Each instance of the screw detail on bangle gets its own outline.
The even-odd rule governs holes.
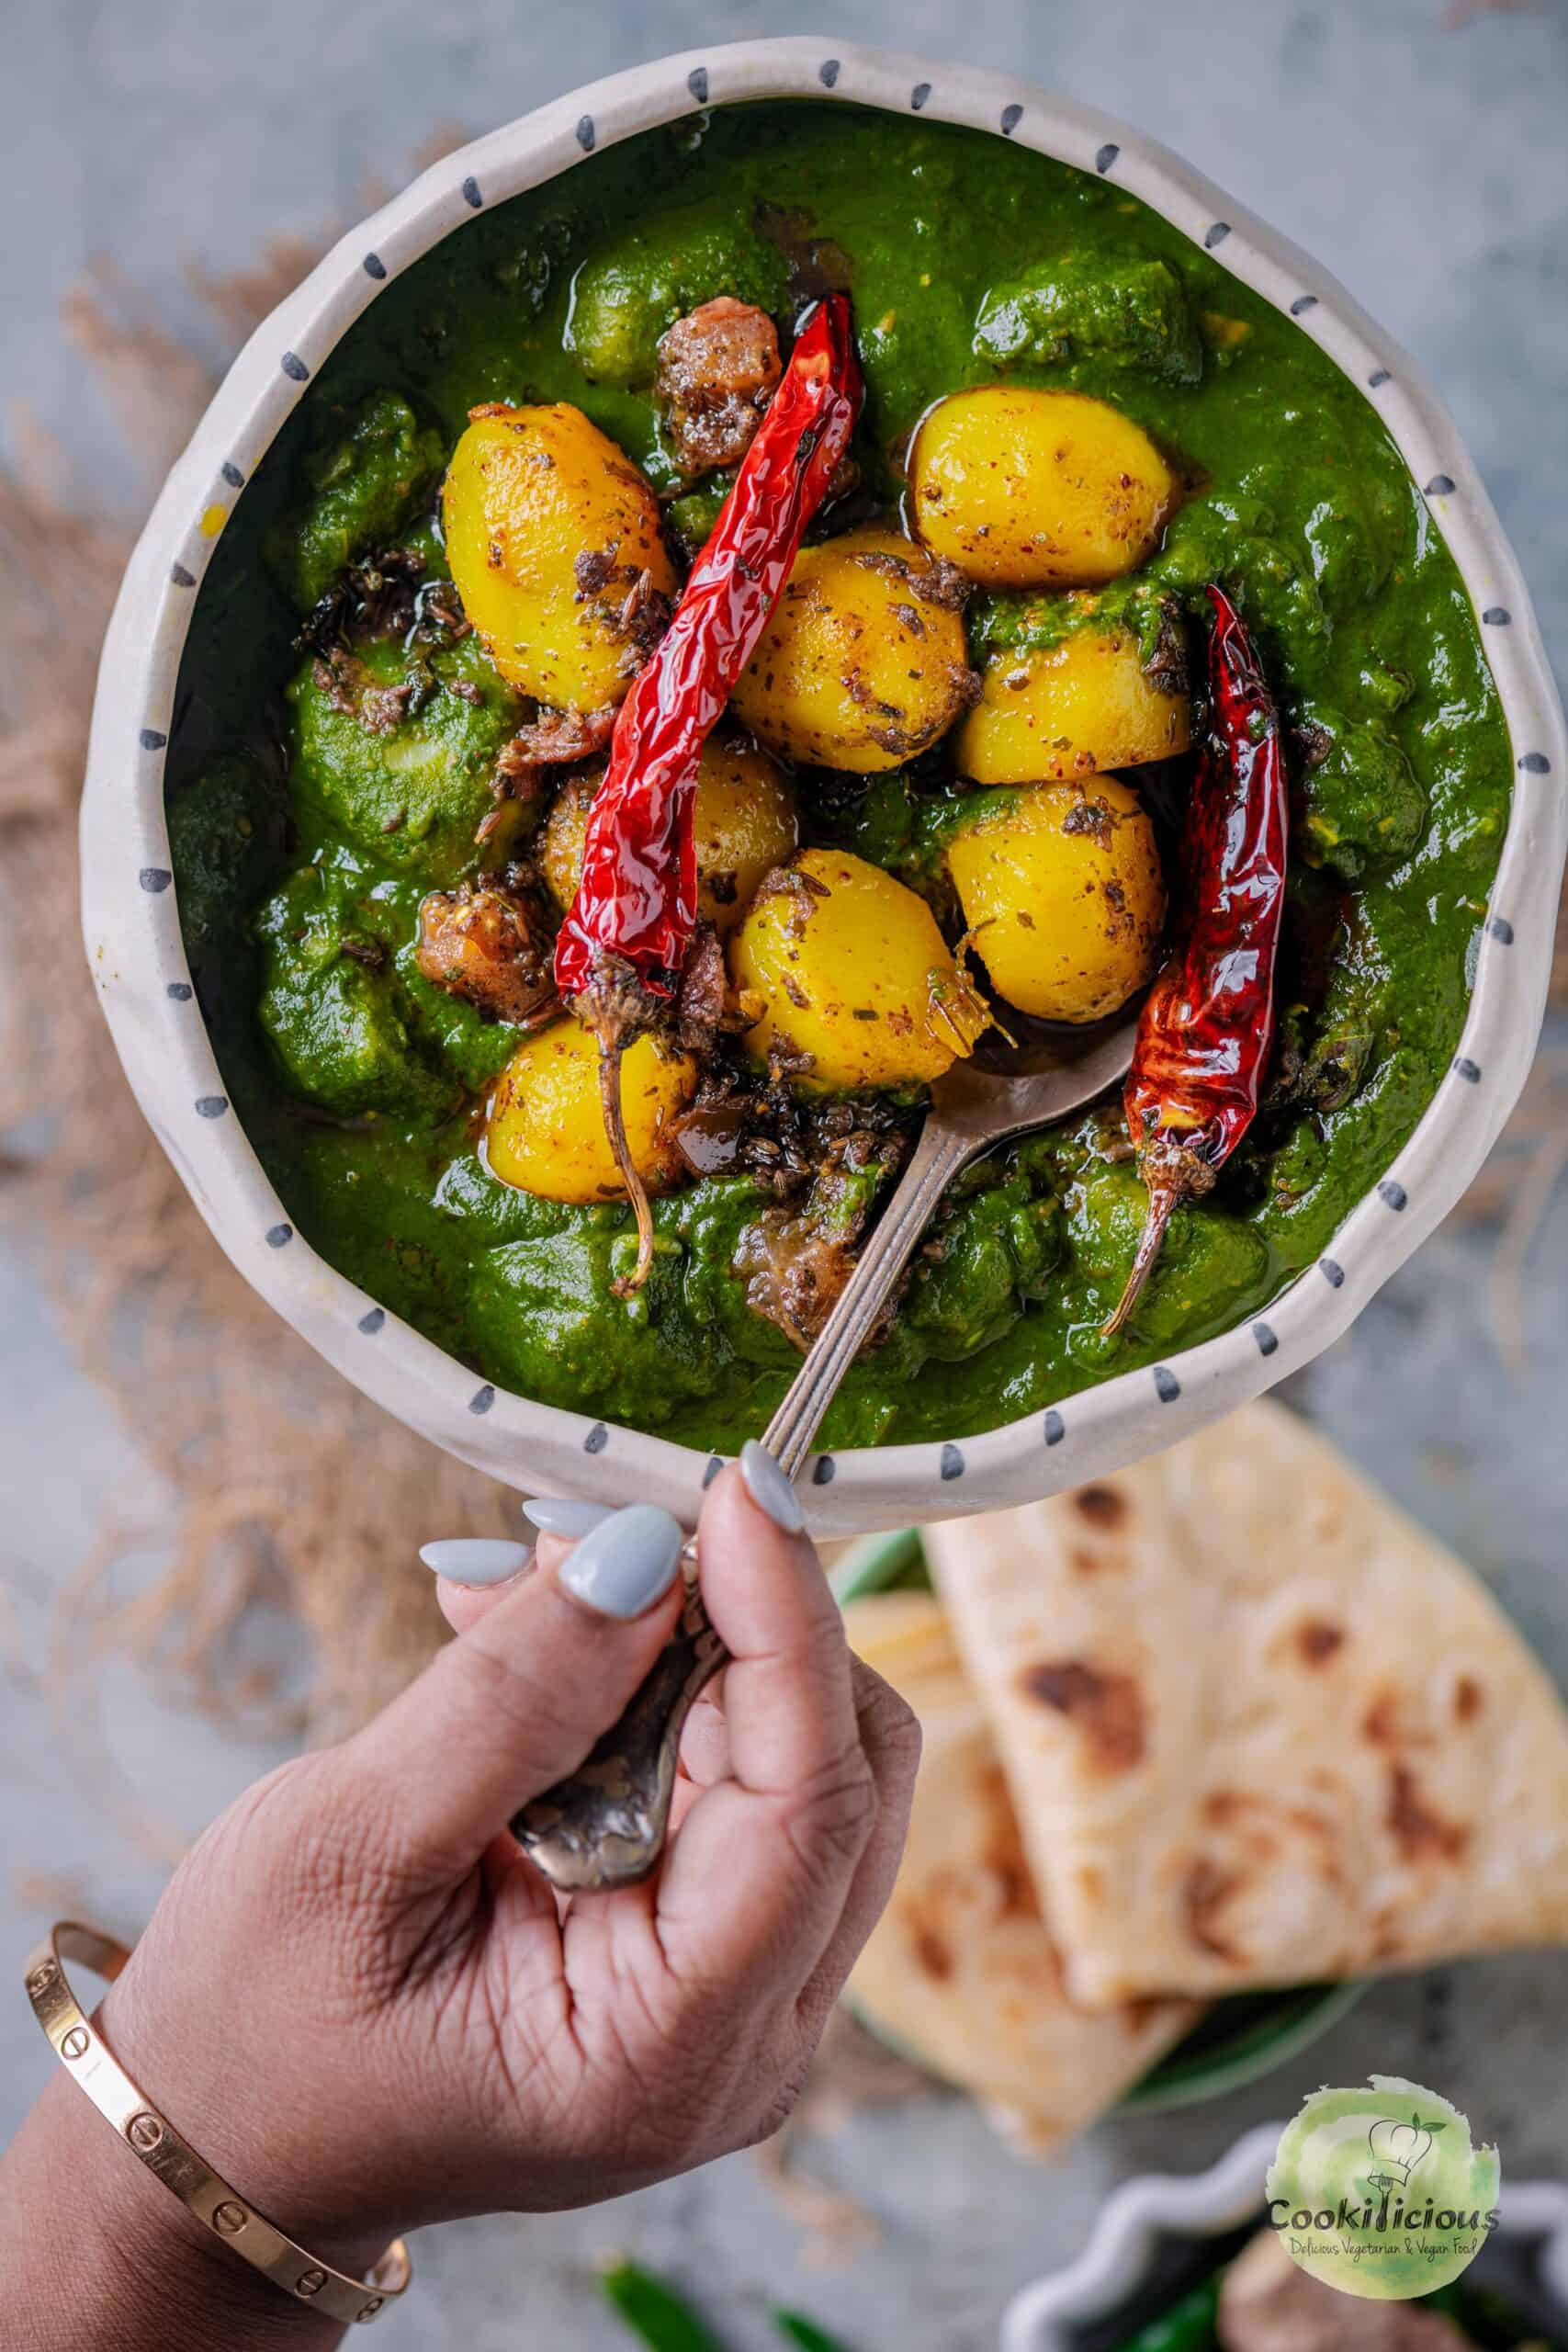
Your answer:
[[[403,2241],[395,2239],[363,2279],[335,2269],[288,2237],[211,2169],[122,2069],[98,2030],[92,2030],[65,1978],[62,1957],[72,1959],[112,1983],[130,1956],[124,1945],[76,1922],[59,1922],[28,1961],[23,1980],[38,2022],[78,2084],[139,2159],[215,2235],[285,2292],[346,2324],[368,2324],[402,2293],[410,2281],[411,2264]]]

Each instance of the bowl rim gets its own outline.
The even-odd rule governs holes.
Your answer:
[[[1264,2178],[1286,2126],[1282,2120],[1252,2127],[1204,2172],[1137,2176],[1120,2184],[1102,2205],[1083,2250],[1070,2264],[1025,2286],[1009,2301],[1000,2324],[1000,2352],[1071,2352],[1075,2326],[1108,2316],[1137,2292],[1162,2237],[1222,2237],[1262,2211]],[[1554,2300],[1568,2308],[1568,2187],[1554,2181],[1504,2182],[1500,2198],[1500,2235],[1542,2241],[1539,2264],[1542,2284]]]
[[[1370,399],[1427,499],[1472,602],[1515,753],[1514,796],[1460,1048],[1403,1152],[1342,1220],[1327,1250],[1261,1314],[1159,1364],[1121,1374],[978,1436],[814,1455],[800,1486],[813,1532],[835,1534],[1029,1502],[1174,1442],[1298,1370],[1335,1339],[1458,1199],[1498,1134],[1526,1079],[1544,1007],[1568,818],[1560,784],[1568,757],[1562,711],[1522,575],[1451,418],[1413,364],[1320,266],[1156,142],[1102,112],[1000,73],[809,35],[699,48],[633,67],[557,100],[448,154],[345,236],[254,332],[233,364],[156,503],[127,570],[102,651],[82,810],[83,922],[89,966],[118,1052],[141,1106],[220,1246],[268,1303],[358,1388],[447,1451],[517,1489],[660,1500],[687,1519],[721,1458],[592,1416],[535,1403],[480,1378],[333,1269],[297,1234],[230,1106],[186,964],[172,876],[162,786],[180,661],[199,582],[224,515],[330,350],[389,281],[476,212],[565,173],[598,149],[704,107],[766,97],[829,100],[969,126],[1117,181],[1301,325]]]

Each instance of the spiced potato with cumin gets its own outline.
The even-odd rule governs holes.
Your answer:
[[[647,481],[618,447],[578,408],[564,402],[542,407],[488,403],[474,410],[447,468],[442,502],[447,559],[467,615],[502,679],[550,707],[587,713],[618,702],[648,650],[649,634],[637,625],[652,596],[669,597],[677,584],[661,535],[658,503]]]
[[[567,1017],[524,1040],[500,1077],[488,1108],[484,1133],[485,1164],[499,1181],[546,1200],[584,1204],[626,1199],[626,1193],[605,1130],[601,1093],[599,1047],[589,1031]],[[621,1103],[628,1152],[637,1174],[650,1192],[659,1192],[682,1170],[673,1135],[674,1122],[695,1091],[698,1073],[694,1060],[645,1035],[625,1053],[621,1074]]]
[[[987,588],[1100,586],[1141,564],[1152,552],[1180,493],[1178,478],[1149,437],[1128,415],[1107,401],[1074,392],[1000,383],[955,393],[938,402],[923,420],[914,443],[909,469],[915,528],[927,547]]]
[[[1154,827],[1137,794],[1120,777],[1103,775],[1089,784],[1050,783],[986,797],[989,811],[953,835],[947,848],[947,863],[973,942],[998,993],[1010,1004],[1038,1018],[1077,1023],[1094,1022],[1117,1011],[1154,977],[1167,899]]]
[[[953,747],[958,772],[982,785],[1022,785],[1122,769],[1179,755],[1190,747],[1190,707],[1186,691],[1149,673],[1135,634],[1126,627],[1077,628],[1051,647],[999,654],[983,673],[981,698],[964,723]]]
[[[738,717],[765,745],[793,760],[863,775],[896,768],[936,743],[976,693],[953,583],[920,546],[885,527],[866,527],[803,549],[731,701]]]
[[[892,876],[851,854],[809,848],[770,878],[741,926],[732,950],[732,967],[743,1004],[757,1008],[746,1046],[760,1060],[774,1057],[804,1089],[897,1088],[931,1081],[971,1049],[989,1020],[924,899]]]

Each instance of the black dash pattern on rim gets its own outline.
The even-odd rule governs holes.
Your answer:
[[[816,1463],[812,1474],[812,1485],[822,1487],[831,1484],[836,1475],[836,1460],[830,1453],[820,1456]]]
[[[220,467],[220,473],[223,480],[230,487],[237,490],[243,487],[245,478],[241,469],[231,461],[224,460]]]
[[[1337,1261],[1325,1256],[1319,1261],[1319,1270],[1331,1287],[1337,1289],[1342,1287],[1345,1280],[1345,1271]]]
[[[956,1443],[948,1441],[942,1448],[940,1459],[940,1477],[942,1482],[949,1482],[964,1476],[965,1467],[964,1457],[961,1449]]]
[[[709,81],[706,67],[697,67],[691,71],[687,78],[687,85],[690,96],[700,106],[706,106],[709,95]]]
[[[928,82],[921,82],[914,86],[910,94],[909,103],[912,110],[919,111],[924,108],[931,94],[931,85]]]
[[[1530,752],[1520,756],[1517,764],[1520,770],[1532,775],[1543,775],[1551,772],[1551,763],[1547,755],[1539,752]]]
[[[1508,946],[1514,944],[1516,934],[1512,923],[1501,916],[1489,917],[1485,927],[1487,934],[1497,942],[1500,945]]]
[[[1278,1350],[1279,1342],[1277,1334],[1266,1321],[1258,1320],[1251,1327],[1252,1334],[1259,1352],[1265,1358],[1270,1357]]]
[[[721,1473],[724,1466],[723,1458],[716,1453],[711,1455],[705,1467],[702,1483],[704,1490],[707,1489]]]
[[[171,870],[150,866],[141,869],[139,876],[140,886],[143,891],[152,894],[160,894],[170,887],[173,878]]]
[[[1098,150],[1095,161],[1097,173],[1103,175],[1109,173],[1118,160],[1121,152],[1118,143],[1109,141]]]
[[[1003,135],[1011,136],[1022,118],[1023,110],[1021,104],[1012,103],[1004,108],[1000,117],[1000,128]]]
[[[184,565],[176,561],[171,564],[169,575],[172,582],[175,587],[187,590],[196,587],[196,576]]]
[[[167,741],[166,734],[155,729],[144,728],[140,730],[139,741],[141,749],[148,752],[155,752],[165,748]]]
[[[1391,380],[1391,372],[1388,368],[1381,367],[1372,371],[1367,378],[1368,388],[1374,390],[1382,388]]]
[[[492,1385],[485,1384],[470,1397],[468,1409],[473,1416],[481,1417],[489,1413],[493,1407],[496,1392]]]
[[[840,61],[836,58],[829,58],[822,62],[818,70],[818,78],[823,86],[830,90],[837,85],[840,70]]]
[[[167,984],[166,996],[170,1001],[177,1002],[187,1002],[192,1000],[194,992],[191,983],[179,981]]]
[[[386,1319],[386,1311],[378,1306],[371,1308],[359,1319],[357,1328],[362,1334],[368,1337],[375,1336],[383,1329]]]
[[[306,362],[291,350],[284,352],[280,362],[283,371],[292,381],[302,383],[308,380],[310,371]]]
[[[288,1245],[293,1238],[293,1227],[287,1223],[279,1223],[267,1230],[265,1238],[268,1247],[275,1250],[280,1250]]]
[[[588,1432],[583,1442],[583,1451],[591,1455],[596,1455],[604,1451],[608,1443],[609,1433],[606,1425],[602,1422],[595,1422]]]
[[[1430,497],[1448,496],[1453,494],[1456,486],[1453,478],[1445,472],[1439,472],[1433,475],[1425,486],[1425,494]]]
[[[476,177],[470,175],[465,178],[461,185],[461,193],[466,203],[473,209],[482,209],[484,202],[482,191]]]
[[[1180,1385],[1177,1377],[1166,1365],[1156,1365],[1153,1370],[1154,1385],[1160,1402],[1166,1404],[1176,1401],[1180,1396]]]
[[[1481,1068],[1472,1058],[1462,1055],[1456,1057],[1452,1065],[1453,1072],[1462,1080],[1471,1084],[1478,1084],[1482,1075]]]
[[[585,153],[593,151],[596,140],[596,131],[593,118],[590,115],[585,115],[579,119],[576,128],[576,136],[579,146]]]
[[[1205,249],[1213,250],[1224,241],[1231,234],[1231,224],[1224,220],[1213,222],[1205,233],[1203,241]]]
[[[222,1093],[196,1098],[194,1106],[197,1115],[207,1120],[215,1120],[224,1115],[229,1107],[228,1100]]]
[[[1044,1443],[1048,1448],[1060,1443],[1066,1435],[1066,1426],[1061,1413],[1055,1408],[1049,1408],[1044,1414],[1043,1430]]]
[[[362,265],[365,274],[377,282],[384,282],[388,275],[386,266],[378,254],[370,251],[363,256]]]
[[[1498,605],[1484,608],[1482,616],[1483,622],[1487,625],[1496,627],[1506,627],[1511,625],[1512,616],[1508,608]]]
[[[1296,298],[1290,306],[1291,316],[1300,318],[1319,305],[1319,299],[1315,294],[1306,293]]]
[[[1377,1190],[1379,1197],[1392,1212],[1403,1212],[1407,1205],[1408,1195],[1404,1187],[1395,1180],[1386,1177],[1378,1183]]]

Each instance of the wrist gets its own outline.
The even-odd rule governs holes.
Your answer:
[[[342,2342],[343,2328],[299,2305],[217,2242],[117,2139],[109,2126],[62,2072],[55,2073],[4,2159],[0,2214],[0,2337],[49,2352],[324,2352]]]

